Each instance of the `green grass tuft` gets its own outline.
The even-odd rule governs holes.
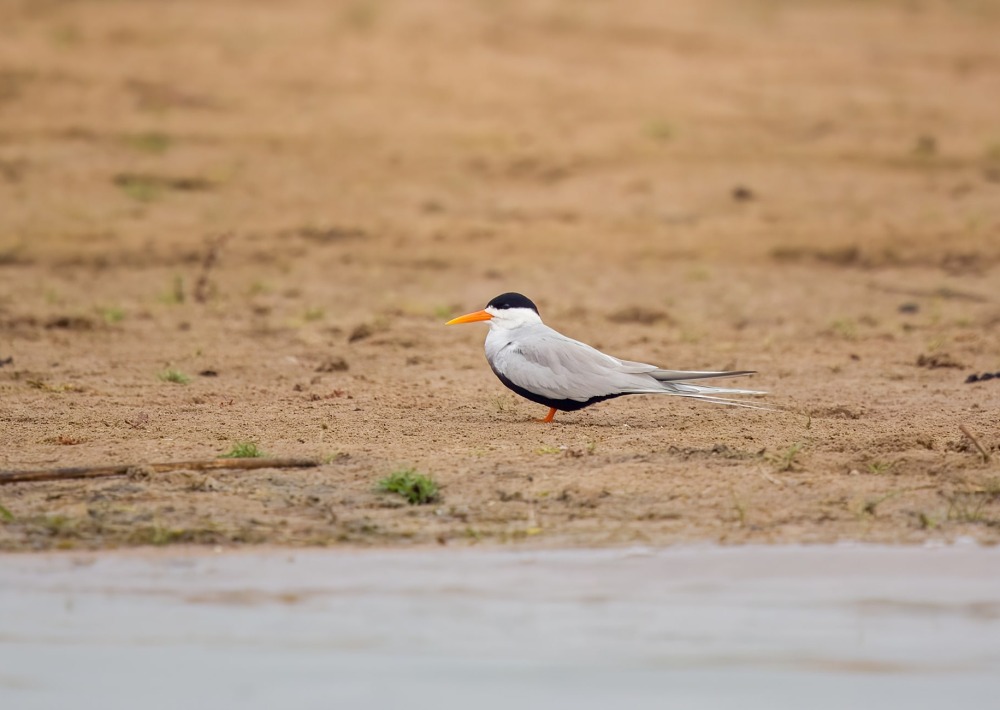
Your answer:
[[[164,190],[162,183],[150,177],[141,175],[132,175],[124,175],[116,176],[115,183],[123,193],[132,199],[139,202],[151,202],[161,197]]]
[[[103,307],[98,308],[98,312],[104,322],[110,325],[121,322],[125,318],[125,313],[123,309],[118,307]]]
[[[418,473],[412,467],[395,471],[378,483],[378,490],[390,493],[395,493],[403,497],[412,505],[421,505],[430,503],[438,499],[439,495],[438,485],[430,478]]]
[[[443,305],[439,305],[432,308],[432,314],[435,320],[440,320],[451,319],[456,309],[450,306]]]
[[[225,454],[220,455],[219,458],[257,458],[264,457],[265,453],[259,447],[255,442],[247,441],[234,442],[230,451]]]
[[[796,470],[799,464],[797,460],[799,454],[804,448],[804,444],[800,443],[795,443],[783,452],[779,452],[768,457],[770,461],[778,472],[784,472]]]
[[[159,301],[167,305],[178,305],[184,303],[186,299],[185,294],[184,280],[180,275],[176,275],[173,280],[171,288],[158,296]]]
[[[672,127],[668,122],[659,119],[648,122],[645,127],[645,133],[647,137],[659,142],[668,142],[674,138],[674,131]]]
[[[126,136],[126,141],[130,147],[141,152],[155,154],[161,154],[166,152],[173,144],[173,138],[168,134],[152,131]]]
[[[867,463],[867,468],[868,472],[874,475],[880,475],[891,471],[895,465],[895,462],[877,460]]]
[[[320,307],[310,307],[305,312],[303,317],[306,322],[312,322],[319,321],[325,318],[325,310]]]
[[[190,378],[182,372],[174,368],[170,368],[163,371],[158,374],[159,379],[166,382],[170,382],[178,384],[187,384],[190,382]]]
[[[14,520],[14,516],[12,512],[4,506],[0,504],[0,521],[5,522],[11,522]]]

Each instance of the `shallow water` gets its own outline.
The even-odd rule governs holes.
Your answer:
[[[0,556],[0,705],[6,708],[333,708],[606,708],[715,708],[818,708],[988,706],[1000,696],[1000,549],[963,545],[931,548],[817,546],[544,551],[450,550],[376,551],[275,551],[210,554],[202,551]]]

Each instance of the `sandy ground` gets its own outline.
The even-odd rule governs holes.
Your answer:
[[[750,0],[599,2],[316,1],[124,3],[11,0],[0,5],[0,362],[0,439],[0,469],[213,458],[248,439],[271,455],[319,457],[320,468],[9,485],[0,489],[0,549],[33,549],[173,543],[592,545],[691,542],[1000,540],[1000,379],[966,384],[969,375],[1000,371],[1000,5],[973,0],[948,3]],[[550,326],[623,357],[684,369],[753,368],[774,412],[739,410],[653,397],[623,398],[537,424],[545,410],[506,392],[484,363],[481,325],[444,328],[442,322],[511,289],[531,296]],[[419,507],[374,490],[379,478],[411,466],[440,483],[440,501]],[[958,428],[962,424],[993,454],[989,463]],[[162,379],[169,369],[188,376],[187,385]]]

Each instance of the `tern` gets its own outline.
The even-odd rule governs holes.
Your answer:
[[[528,400],[549,407],[548,415],[538,421],[551,423],[557,411],[573,411],[619,396],[642,394],[664,394],[735,406],[758,408],[723,395],[761,395],[766,393],[753,390],[723,388],[689,383],[688,380],[752,375],[755,371],[683,371],[663,369],[653,365],[624,360],[608,355],[582,342],[566,337],[543,323],[535,304],[522,294],[510,292],[494,297],[484,309],[452,319],[446,325],[488,321],[491,326],[485,341],[486,357],[493,372],[506,387]]]

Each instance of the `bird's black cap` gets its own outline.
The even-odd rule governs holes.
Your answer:
[[[487,308],[491,307],[500,310],[515,308],[523,308],[532,309],[537,315],[538,311],[536,305],[529,299],[520,293],[511,292],[500,295],[494,298],[487,304]]]

